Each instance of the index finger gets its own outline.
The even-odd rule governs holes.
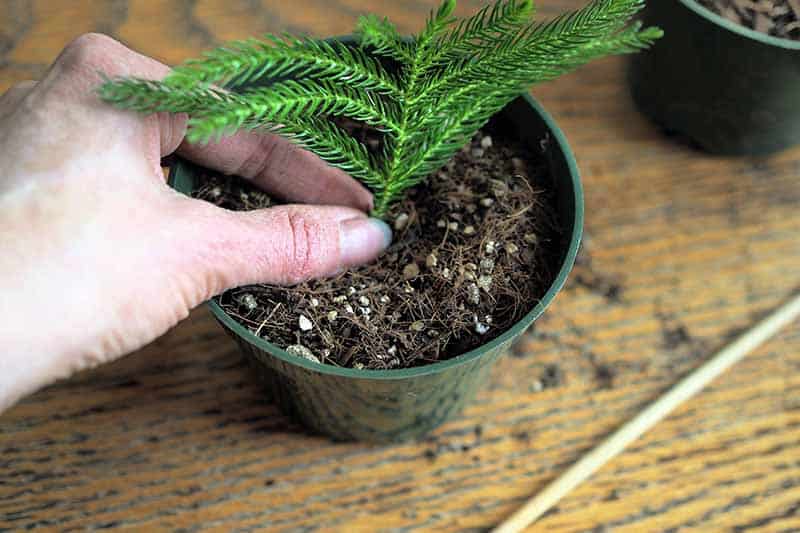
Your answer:
[[[164,157],[177,149],[180,155],[210,168],[251,179],[268,193],[287,201],[347,206],[369,211],[372,206],[372,196],[369,191],[341,170],[331,167],[315,155],[276,135],[250,132],[241,132],[205,146],[193,145],[184,140],[187,121],[185,115],[160,113],[146,119],[139,119],[98,101],[95,90],[101,79],[99,71],[110,77],[126,76],[161,81],[170,71],[169,66],[131,50],[108,36],[97,34],[88,34],[78,38],[66,47],[46,76],[43,85],[58,89],[55,96],[57,100],[84,103],[93,114],[93,120],[109,125],[114,121],[117,128],[132,132],[147,140],[146,147],[161,152],[147,155],[154,158],[158,169],[158,156]]]
[[[247,132],[240,132],[204,146],[182,142],[177,151],[181,155],[198,163],[229,174],[234,174],[250,179],[267,192],[287,201],[320,204],[350,206],[368,212],[372,207],[372,195],[365,187],[341,170],[330,166],[314,154],[275,134]]]

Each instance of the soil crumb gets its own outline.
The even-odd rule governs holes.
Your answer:
[[[583,242],[576,258],[571,284],[581,286],[592,292],[601,296],[611,303],[621,303],[624,290],[620,276],[608,273],[600,272],[596,269],[593,263],[592,250],[592,240],[588,234],[584,234]]]
[[[595,369],[595,378],[601,389],[612,389],[614,386],[614,381],[616,377],[616,370],[611,366],[604,364],[596,364]]]
[[[800,0],[698,0],[700,4],[725,18],[741,25],[768,35],[781,38],[800,40]]]
[[[684,325],[680,324],[675,326],[665,325],[662,331],[663,343],[664,347],[669,350],[673,350],[684,344],[691,344],[692,339],[687,329]]]
[[[540,381],[544,389],[553,388],[557,387],[563,384],[565,380],[564,372],[557,364],[551,364],[546,366],[540,378]]]
[[[253,285],[230,290],[215,298],[224,310],[255,334],[299,356],[335,366],[371,369],[392,369],[419,366],[454,357],[475,348],[500,335],[532,309],[552,283],[566,245],[557,224],[551,180],[544,156],[503,134],[509,129],[502,121],[492,121],[445,166],[407,194],[385,217],[394,230],[394,243],[378,261],[330,279],[311,281],[292,287]],[[277,202],[245,180],[204,170],[192,195],[228,209],[244,210],[268,207]],[[379,142],[366,138],[367,145],[376,150]]]

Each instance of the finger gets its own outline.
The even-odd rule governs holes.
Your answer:
[[[161,80],[169,74],[170,67],[154,59],[133,51],[118,41],[106,35],[97,33],[89,33],[77,37],[65,47],[45,74],[42,83],[58,80],[61,87],[72,96],[79,99],[87,97],[93,101],[97,101],[96,88],[104,80],[103,75],[111,78],[124,77],[132,77],[156,80]]]
[[[251,179],[260,187],[272,195],[287,201],[320,204],[350,206],[365,211],[372,210],[372,196],[370,192],[346,173],[329,165],[313,154],[277,135],[241,132],[205,146],[194,145],[184,141],[177,152],[198,163],[221,171]]]
[[[182,205],[176,215],[182,227],[180,231],[182,249],[177,251],[187,261],[182,268],[192,273],[192,284],[202,289],[201,301],[228,288],[257,282],[281,285],[293,285],[306,280],[334,275],[348,268],[366,263],[376,258],[391,243],[391,229],[382,221],[368,217],[362,212],[351,208],[330,206],[286,205],[258,211],[238,212],[223,210],[212,205],[194,200],[183,198],[178,200]]]
[[[231,174],[235,174],[252,179],[268,192],[289,201],[352,206],[367,211],[372,208],[372,196],[364,187],[343,172],[328,165],[316,156],[275,135],[262,135],[243,132],[204,147],[195,146],[182,142],[186,131],[186,116],[159,113],[137,122],[144,127],[140,137],[147,142],[144,150],[155,151],[163,157],[180,148],[181,154],[201,164]],[[170,71],[169,67],[153,59],[137,53],[111,38],[100,34],[85,34],[67,46],[43,80],[48,86],[54,85],[53,80],[67,81],[58,85],[63,97],[83,100],[92,106],[110,113],[120,113],[109,106],[98,101],[95,91],[102,79],[100,72],[110,77],[129,76],[157,80],[163,79]]]
[[[10,88],[0,97],[0,117],[10,113],[17,109],[32,90],[36,86],[36,82],[31,80],[28,80],[17,83]]]
[[[159,61],[135,52],[116,40],[103,34],[89,33],[80,36],[68,44],[50,67],[39,85],[39,93],[49,103],[58,102],[70,113],[79,107],[83,118],[82,124],[87,128],[94,130],[100,129],[108,144],[113,137],[122,137],[143,143],[142,149],[154,162],[153,166],[160,170],[158,162],[162,156],[173,152],[184,138],[187,116],[180,114],[174,115],[158,113],[144,117],[132,112],[122,112],[99,100],[96,91],[105,78],[132,77],[156,80],[161,80],[169,74],[170,68]],[[98,128],[98,124],[102,124],[105,128]]]

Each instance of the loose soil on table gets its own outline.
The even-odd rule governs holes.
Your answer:
[[[701,5],[726,18],[747,27],[766,34],[781,38],[800,40],[800,0],[698,0]]]
[[[445,166],[393,207],[387,219],[394,230],[394,243],[376,263],[344,273],[333,279],[315,280],[289,288],[266,285],[252,285],[229,290],[216,299],[227,313],[257,335],[301,357],[337,366],[374,369],[393,369],[419,366],[454,357],[484,344],[503,333],[533,308],[554,280],[565,246],[556,221],[553,192],[545,158],[503,135],[504,125],[493,121]],[[192,195],[228,209],[245,210],[267,207],[276,203],[248,181],[204,170]],[[375,139],[366,138],[367,145],[376,148]],[[364,138],[364,132],[354,131],[354,135]]]

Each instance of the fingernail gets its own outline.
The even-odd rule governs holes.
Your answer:
[[[343,221],[340,225],[340,240],[341,260],[348,266],[357,265],[371,261],[389,246],[392,240],[392,232],[389,226],[382,220],[375,218],[359,218]]]

